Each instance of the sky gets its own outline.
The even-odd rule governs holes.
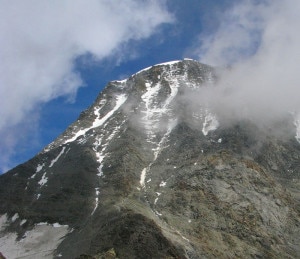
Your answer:
[[[109,81],[123,79],[144,68],[155,64],[187,57],[218,67],[230,67],[230,72],[223,75],[218,87],[196,96],[195,102],[206,102],[217,110],[225,111],[232,118],[250,117],[257,121],[275,120],[287,111],[297,115],[300,108],[298,103],[300,75],[300,35],[297,28],[300,23],[300,3],[294,0],[185,0],[58,0],[0,0],[0,173],[3,173],[17,165],[26,161],[32,157],[64,131],[69,124],[76,120],[80,113],[90,105]]]

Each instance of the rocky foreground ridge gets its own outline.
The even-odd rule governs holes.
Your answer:
[[[141,71],[125,80],[110,82],[90,107],[57,139],[29,161],[0,176],[0,252],[8,258],[300,258],[299,176],[300,172],[300,144],[296,141],[293,121],[289,117],[281,123],[290,131],[283,137],[272,134],[272,130],[264,131],[249,120],[228,123],[208,107],[188,97],[200,95],[202,87],[213,87],[218,78],[216,71],[212,68],[192,60],[182,60],[156,65]]]

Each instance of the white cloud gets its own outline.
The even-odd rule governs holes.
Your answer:
[[[0,0],[0,94],[1,98],[0,107],[0,138],[4,138],[7,129],[19,124],[41,103],[49,101],[60,96],[74,97],[78,88],[83,85],[80,75],[75,71],[74,60],[80,56],[89,53],[98,61],[117,52],[119,48],[131,40],[138,40],[146,38],[153,34],[159,25],[171,22],[172,18],[164,6],[164,1],[146,0],[142,1],[136,0],[124,0],[120,1],[100,0],[53,0],[49,1],[43,0],[12,1],[7,0]],[[3,141],[0,152],[15,145],[10,145]],[[2,163],[0,158],[0,169]]]
[[[202,34],[200,38],[200,47],[195,50],[202,62],[222,66],[230,64],[231,68],[223,77],[217,88],[208,90],[204,98],[209,103],[233,118],[248,118],[264,124],[279,119],[291,112],[300,112],[300,104],[299,100],[300,92],[300,36],[299,32],[300,16],[300,2],[291,0],[278,1],[280,0],[265,1],[245,0],[237,4],[220,18],[222,22],[220,26],[212,35]]]

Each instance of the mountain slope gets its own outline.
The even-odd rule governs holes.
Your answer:
[[[82,255],[102,255],[111,251],[111,256],[122,258],[298,258],[300,253],[299,194],[300,145],[295,139],[293,130],[283,138],[269,132],[265,132],[248,120],[227,123],[204,104],[190,101],[189,96],[198,94],[203,87],[214,87],[214,82],[218,80],[216,71],[210,67],[191,60],[184,60],[160,64],[143,70],[125,80],[110,82],[91,107],[82,113],[77,121],[33,159],[0,176],[0,252],[9,258],[42,258],[78,258]],[[288,118],[283,124],[292,129],[294,123]]]

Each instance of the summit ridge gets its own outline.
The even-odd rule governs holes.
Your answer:
[[[299,258],[300,245],[300,146],[295,137],[295,124],[289,117],[283,124],[293,130],[283,138],[263,130],[250,120],[229,122],[199,98],[203,89],[214,88],[219,76],[216,68],[188,59],[154,65],[142,70],[124,80],[109,82],[90,107],[56,139],[33,158],[0,176],[0,252],[9,258],[87,258],[101,257],[108,258]]]

